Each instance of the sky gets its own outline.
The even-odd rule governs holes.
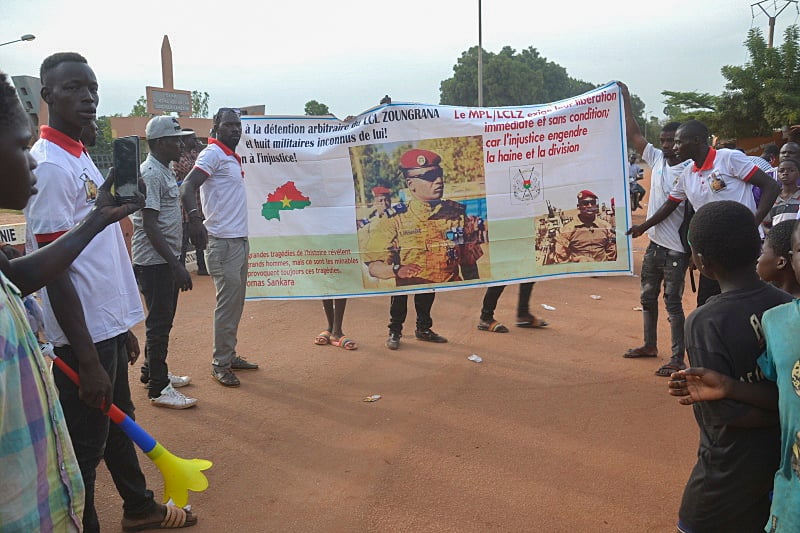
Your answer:
[[[238,0],[181,2],[144,0],[128,3],[100,0],[65,2],[61,0],[0,0],[0,43],[31,32],[37,39],[0,46],[0,69],[8,74],[37,76],[41,61],[52,52],[77,51],[87,58],[100,83],[99,115],[128,114],[147,86],[162,86],[160,51],[164,35],[168,35],[173,55],[175,89],[208,91],[210,112],[223,106],[265,105],[269,115],[303,115],[305,103],[313,99],[325,104],[339,118],[358,114],[376,105],[386,93],[396,102],[438,104],[440,81],[450,77],[460,54],[478,43],[478,0],[405,0],[401,2],[259,1]],[[673,0],[669,2],[631,2],[624,0],[553,2],[524,2],[508,0],[482,0],[481,12],[483,49],[494,53],[509,45],[517,51],[533,46],[547,59],[565,67],[570,76],[597,84],[621,79],[645,102],[647,115],[663,116],[663,90],[721,93],[725,82],[719,70],[723,65],[742,65],[749,59],[743,44],[749,29],[756,26],[768,35],[768,16],[749,0]],[[774,44],[781,44],[785,27],[800,20],[796,3],[791,3],[776,19]],[[767,13],[774,15],[787,4],[785,0],[762,3]]]

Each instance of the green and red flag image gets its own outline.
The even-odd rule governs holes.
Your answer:
[[[272,193],[268,195],[266,203],[262,204],[262,216],[267,220],[276,219],[280,220],[280,211],[296,210],[305,208],[311,205],[310,199],[302,194],[295,185],[293,181],[289,181],[279,187]]]

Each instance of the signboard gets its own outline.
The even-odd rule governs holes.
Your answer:
[[[146,88],[147,111],[152,114],[162,114],[168,112],[175,112],[187,116],[191,115],[192,107],[191,92],[187,91],[172,89],[166,89],[148,86]]]

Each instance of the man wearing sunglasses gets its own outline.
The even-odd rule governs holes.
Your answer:
[[[598,212],[598,198],[592,191],[582,190],[577,195],[579,213],[576,219],[564,225],[555,238],[555,254],[557,263],[586,262],[600,262],[613,261],[617,260],[617,254],[615,230],[609,223],[597,218]]]
[[[465,205],[458,202],[442,199],[444,190],[444,177],[440,156],[433,151],[412,148],[400,157],[400,169],[412,198],[404,212],[381,218],[371,233],[366,245],[365,256],[370,275],[380,279],[394,279],[398,287],[475,279],[479,277],[476,261],[483,254],[477,241],[477,229],[468,227]],[[417,339],[430,342],[448,342],[445,338],[432,331],[430,312],[434,299],[434,292],[414,295],[417,318],[415,335]],[[407,295],[392,296],[390,312],[389,337],[386,344],[389,349],[397,349],[407,311]]]

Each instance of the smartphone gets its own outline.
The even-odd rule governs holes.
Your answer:
[[[114,139],[113,144],[113,165],[115,174],[114,181],[114,193],[115,197],[119,202],[124,203],[132,201],[136,198],[136,193],[138,190],[138,180],[140,176],[140,141],[138,136],[128,136]]]

